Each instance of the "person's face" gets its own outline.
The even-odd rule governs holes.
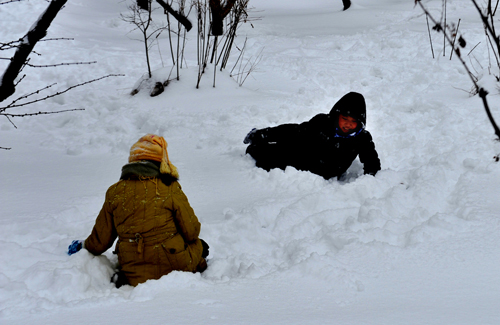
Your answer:
[[[340,114],[339,117],[339,127],[343,133],[351,133],[357,128],[358,124],[357,120],[351,117]]]

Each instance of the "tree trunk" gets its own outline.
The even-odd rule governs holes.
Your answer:
[[[149,11],[150,1],[151,0],[137,0],[137,5],[140,9],[144,10]]]
[[[210,7],[212,15],[212,22],[211,31],[213,36],[223,35],[223,20],[231,10],[237,0],[227,0],[225,7],[222,6],[220,0],[210,0]]]
[[[3,74],[0,85],[0,102],[11,96],[15,91],[15,87],[14,82],[25,64],[36,43],[46,36],[47,30],[58,13],[67,1],[68,0],[52,0],[46,10],[23,38],[9,65]]]

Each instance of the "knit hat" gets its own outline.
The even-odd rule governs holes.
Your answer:
[[[144,160],[150,160],[154,161],[161,162],[160,169],[160,173],[164,174],[168,174],[176,178],[179,178],[178,172],[176,167],[171,163],[168,157],[167,147],[167,143],[163,137],[157,135],[151,134],[147,134],[139,139],[131,148],[130,151],[129,162],[134,162]]]

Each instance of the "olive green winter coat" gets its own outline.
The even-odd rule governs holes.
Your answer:
[[[161,174],[157,165],[148,161],[141,161],[128,164],[123,167],[121,180],[108,189],[104,203],[91,234],[85,241],[84,247],[91,253],[95,255],[101,254],[111,247],[117,237],[116,251],[121,268],[131,285],[135,286],[150,279],[158,279],[174,270],[195,272],[201,270],[206,263],[202,256],[203,247],[198,237],[200,230],[200,224],[177,180],[169,175]]]

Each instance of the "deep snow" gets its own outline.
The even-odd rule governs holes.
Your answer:
[[[141,44],[131,39],[130,27],[118,18],[128,5],[121,1],[70,0],[49,30],[49,37],[74,37],[74,41],[43,42],[37,45],[33,63],[43,64],[78,61],[99,61],[94,65],[32,70],[19,89],[20,94],[56,81],[59,89],[110,73],[126,75],[100,81],[31,107],[30,111],[86,108],[82,111],[13,120],[17,129],[6,119],[0,119],[0,146],[13,149],[0,151],[0,324],[46,324],[165,323],[247,324],[251,323],[412,324],[500,324],[500,200],[500,166],[493,158],[500,150],[479,98],[468,95],[472,85],[458,61],[443,57],[442,35],[433,34],[436,58],[432,59],[425,18],[411,0],[355,0],[350,10],[343,12],[341,1],[251,0],[256,20],[241,27],[239,45],[248,37],[247,57],[264,54],[256,70],[240,88],[227,72],[217,72],[216,88],[212,88],[212,66],[197,91],[195,54],[191,50],[179,81],[173,81],[162,95],[152,98],[143,93],[130,97],[130,90],[146,71]],[[90,232],[108,187],[117,181],[131,145],[146,132],[163,135],[169,143],[169,156],[180,172],[180,182],[202,224],[201,236],[211,245],[208,270],[203,275],[175,272],[158,280],[117,290],[108,282],[116,259],[110,251],[97,258],[84,251],[70,257],[65,252],[72,239],[85,239]],[[243,138],[250,129],[306,120],[318,113],[328,112],[335,102],[348,91],[362,92],[367,102],[367,128],[372,134],[384,169],[374,177],[362,175],[362,165],[356,160],[344,179],[327,181],[316,175],[291,169],[266,172],[257,168],[244,152]],[[481,42],[469,58],[483,83],[491,85],[489,98],[494,115],[500,120],[500,97],[487,71],[488,53],[481,23],[468,0],[448,0],[448,21],[458,21],[468,43],[467,52]],[[20,38],[47,5],[45,0],[0,5],[0,41]],[[157,76],[169,72],[167,40],[160,40],[165,67],[161,65],[157,50],[153,55]],[[440,0],[423,1],[439,16]],[[195,46],[195,32],[189,34],[191,49]],[[7,63],[1,60],[1,72]]]

